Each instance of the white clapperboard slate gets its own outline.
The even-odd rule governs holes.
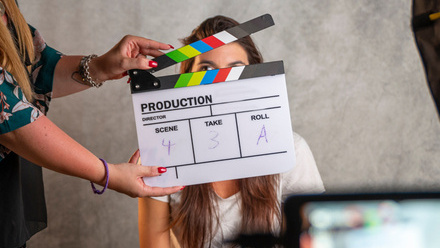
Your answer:
[[[151,73],[228,43],[272,25],[274,20],[267,14],[156,58],[159,67],[148,71],[135,70],[129,71],[137,132],[142,164],[167,167],[167,172],[157,177],[147,177],[143,179],[147,185],[164,187],[182,185],[188,185],[281,173],[292,169],[295,164],[294,146],[283,62],[279,61],[236,67],[159,77],[154,77]]]

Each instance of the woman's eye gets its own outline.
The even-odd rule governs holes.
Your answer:
[[[214,69],[210,66],[206,65],[207,66],[201,66],[200,70],[203,71],[207,71],[212,70]]]

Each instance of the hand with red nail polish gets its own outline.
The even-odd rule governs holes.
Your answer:
[[[116,191],[121,192],[133,197],[161,196],[171,194],[181,190],[183,186],[168,187],[164,188],[158,187],[152,187],[145,184],[143,178],[146,177],[154,177],[159,176],[167,171],[166,167],[158,166],[145,166],[140,164],[140,153],[138,149],[131,157],[128,163],[117,164],[117,165],[109,163],[109,173],[110,177],[109,182],[109,188],[116,190]]]
[[[165,54],[160,50],[167,50],[174,47],[173,46],[163,43],[141,37],[136,36],[127,35],[122,40],[106,53],[92,60],[89,64],[91,77],[95,79],[99,79],[100,82],[115,79],[121,78],[127,75],[126,72],[130,70],[137,69],[147,70],[158,66],[157,62],[147,58],[147,56],[156,57]]]

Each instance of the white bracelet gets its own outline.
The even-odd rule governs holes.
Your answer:
[[[79,73],[82,79],[82,82],[86,85],[92,86],[98,88],[103,85],[101,84],[103,83],[97,83],[91,78],[89,70],[89,62],[94,58],[99,57],[95,54],[91,54],[93,55],[84,56],[81,60],[79,66]]]

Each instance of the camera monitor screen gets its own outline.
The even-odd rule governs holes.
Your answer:
[[[286,247],[317,248],[406,248],[429,248],[440,247],[440,194],[436,193],[388,193],[384,194],[335,195],[305,196],[290,197],[287,201],[285,207],[287,222]]]

